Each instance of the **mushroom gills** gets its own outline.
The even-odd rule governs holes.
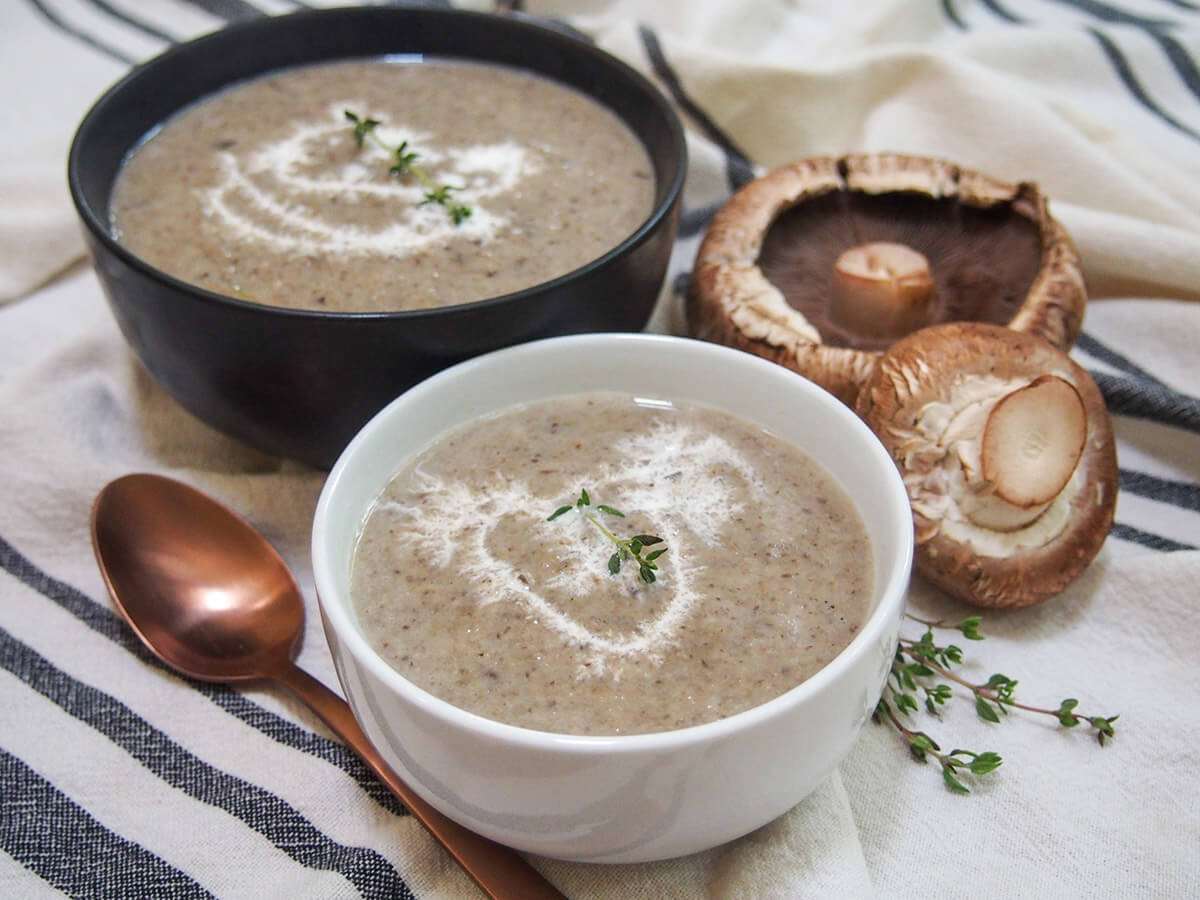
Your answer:
[[[1042,258],[1038,226],[1007,201],[988,208],[965,204],[960,197],[934,197],[911,190],[874,194],[845,189],[805,198],[774,216],[756,253],[756,264],[787,302],[802,313],[829,346],[881,351],[915,329],[946,321],[984,321],[1005,325],[1013,319],[1034,284]],[[862,253],[885,245],[904,249],[915,260],[925,260],[929,273],[928,293],[910,314],[912,323],[905,331],[897,308],[881,317],[855,313],[836,294],[845,289],[845,272],[839,274],[839,263],[844,255]]]

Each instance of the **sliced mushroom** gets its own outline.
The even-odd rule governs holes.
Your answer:
[[[890,451],[904,479],[913,509],[918,573],[953,595],[984,607],[1024,607],[1060,593],[1095,558],[1111,527],[1117,492],[1117,467],[1113,430],[1102,396],[1090,376],[1064,353],[1042,339],[988,323],[950,323],[922,329],[892,345],[863,384],[854,407]]]
[[[1086,439],[1086,412],[1076,387],[1058,375],[1041,375],[1024,387],[1004,396],[992,408],[979,441],[982,480],[991,486],[997,498],[1017,508],[1031,510],[1042,508],[1061,492],[1080,460]]]
[[[688,324],[692,335],[746,349],[799,371],[850,404],[882,351],[912,330],[946,321],[986,321],[1035,335],[1066,351],[1078,336],[1087,297],[1077,253],[1066,233],[1049,214],[1045,199],[1033,183],[1011,184],[942,161],[896,154],[812,158],[784,166],[744,186],[714,217],[698,252],[688,292]]]

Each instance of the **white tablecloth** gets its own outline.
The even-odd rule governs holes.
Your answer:
[[[1092,298],[1076,358],[1097,376],[1116,421],[1122,484],[1114,531],[1096,563],[1064,595],[1030,611],[984,615],[985,642],[967,644],[966,674],[979,681],[998,670],[1019,680],[1018,698],[1049,707],[1072,695],[1085,713],[1121,716],[1108,747],[1042,717],[1015,713],[998,726],[979,721],[964,698],[941,721],[919,714],[915,723],[946,745],[999,751],[1005,764],[962,797],[946,791],[934,767],[913,763],[894,730],[871,724],[839,771],[795,810],[753,835],[699,856],[650,865],[606,867],[533,860],[571,897],[1135,897],[1200,895],[1200,727],[1193,716],[1200,683],[1200,366],[1200,8],[1187,0],[960,0],[827,3],[823,0],[671,0],[655,3],[567,0],[527,4],[531,12],[562,17],[649,75],[680,105],[692,159],[682,231],[654,328],[682,330],[679,294],[707,217],[753,171],[814,154],[888,149],[938,156],[1005,178],[1038,181],[1081,250]],[[312,596],[307,532],[323,473],[249,449],[190,417],[152,382],[125,347],[86,260],[64,181],[70,135],[90,103],[132,63],[232,19],[308,6],[287,0],[12,0],[0,6],[1,119],[0,190],[0,896],[477,897],[477,889],[308,711],[270,687],[231,689],[189,683],[152,662],[115,615],[94,563],[88,535],[89,504],[105,482],[130,471],[159,471],[187,481],[228,502],[264,531],[296,571],[311,608],[300,664],[330,685],[336,684]],[[911,606],[927,617],[961,618],[969,610],[916,583]]]

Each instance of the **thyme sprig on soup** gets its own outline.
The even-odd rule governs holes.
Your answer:
[[[574,510],[595,526],[616,548],[607,561],[607,570],[614,575],[620,574],[623,562],[632,561],[637,564],[639,577],[648,584],[656,582],[658,566],[655,561],[669,549],[665,546],[643,553],[644,548],[662,544],[664,539],[656,535],[638,534],[626,539],[617,538],[598,518],[597,514],[624,518],[624,513],[608,504],[597,503],[593,509],[589,492],[584,487],[574,504],[560,506],[548,516],[547,521],[552,521]]]
[[[770,700],[809,678],[848,645],[867,618],[875,577],[865,525],[842,487],[799,448],[734,415],[698,404],[647,402],[621,392],[563,396],[510,409],[449,431],[401,469],[381,493],[364,520],[352,567],[352,602],[367,641],[403,676],[446,702],[497,721],[557,733],[614,735],[663,731],[723,718]],[[638,537],[658,539],[652,580],[640,576],[641,564],[612,572],[613,548]],[[638,550],[645,561],[651,547],[644,539]]]
[[[655,185],[652,165],[642,144],[616,115],[578,91],[531,72],[491,64],[444,60],[413,62],[377,59],[326,63],[285,70],[232,86],[177,113],[134,149],[117,177],[110,212],[114,236],[145,261],[185,281],[242,299],[287,307],[358,312],[432,308],[498,296],[554,279],[597,259],[634,232],[651,212]],[[419,147],[421,177],[401,178],[390,170]],[[373,125],[351,140],[346,111]]]
[[[473,212],[468,205],[451,201],[451,192],[461,189],[449,184],[436,185],[416,162],[420,154],[410,147],[407,140],[402,140],[398,146],[392,147],[383,142],[376,132],[382,121],[368,116],[361,116],[348,108],[344,113],[345,118],[352,123],[351,133],[357,147],[362,150],[367,138],[390,155],[389,174],[396,176],[411,174],[427,188],[418,206],[435,203],[445,208],[454,225],[461,225]]]

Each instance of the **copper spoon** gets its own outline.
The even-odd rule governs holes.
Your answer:
[[[181,482],[151,474],[132,474],[111,482],[97,495],[92,512],[92,542],[99,566],[115,605],[148,648],[167,665],[197,680],[220,682],[272,679],[287,686],[306,703],[354,750],[492,898],[560,898],[564,897],[515,851],[475,834],[434,809],[397,777],[366,738],[345,701],[295,664],[305,611],[297,584],[273,547],[245,521],[223,505]]]

